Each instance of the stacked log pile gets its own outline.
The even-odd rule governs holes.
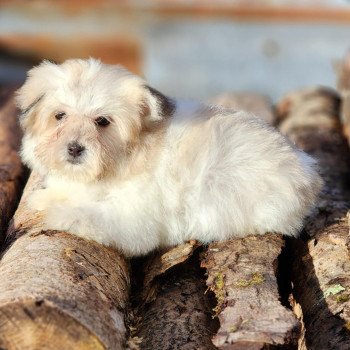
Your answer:
[[[3,245],[0,266],[0,348],[8,350],[51,349],[175,349],[193,350],[202,349],[350,349],[350,261],[348,251],[348,236],[349,226],[347,214],[350,201],[349,175],[350,169],[350,152],[339,121],[339,96],[333,91],[326,89],[312,89],[289,94],[278,106],[276,115],[269,101],[260,96],[248,94],[224,95],[210,101],[234,108],[248,109],[264,117],[269,123],[276,124],[295,143],[318,159],[325,186],[316,210],[308,219],[300,239],[287,240],[278,234],[247,237],[203,246],[194,241],[131,262],[131,269],[128,261],[116,250],[62,232],[42,230],[40,215],[27,208],[26,198],[30,192],[41,186],[41,180],[36,174],[31,174],[16,213],[8,225],[8,221],[15,207],[23,176],[22,167],[15,152],[18,148],[18,127],[3,123],[17,120],[11,92],[1,96],[0,111],[0,154],[11,154],[0,169],[8,169],[8,177],[0,176],[0,188],[14,188],[14,190],[0,191],[0,208],[11,208],[3,217],[0,225],[7,226],[7,246]]]

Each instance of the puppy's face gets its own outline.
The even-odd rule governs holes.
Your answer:
[[[103,65],[98,60],[70,60],[60,65],[45,62],[30,71],[26,82],[17,93],[17,102],[22,111],[21,124],[25,134],[22,147],[22,159],[32,168],[44,174],[51,173],[69,177],[78,181],[89,182],[110,175],[114,175],[133,157],[132,152],[142,141],[142,134],[146,131],[151,134],[153,127],[160,124],[172,111],[172,102],[154,89],[148,87],[143,80],[118,66]]]

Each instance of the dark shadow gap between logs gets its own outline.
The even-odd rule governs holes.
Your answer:
[[[4,88],[0,86],[0,251],[4,249],[2,245],[5,238],[5,233],[8,227],[9,222],[15,211],[18,206],[19,200],[24,186],[28,178],[28,171],[22,164],[18,152],[20,146],[22,134],[18,124],[17,113],[18,111],[14,102],[14,95],[15,87],[8,87]]]
[[[131,343],[136,342],[134,349],[149,350],[212,350],[217,348],[212,344],[211,339],[219,327],[218,321],[213,315],[216,301],[212,293],[208,291],[205,282],[205,269],[200,268],[199,254],[202,248],[197,248],[191,257],[184,262],[176,265],[164,273],[155,277],[152,288],[156,289],[152,294],[151,300],[147,300],[143,288],[143,276],[148,259],[135,259],[132,263],[133,279],[138,282],[132,288],[132,301],[133,319],[131,328],[133,329]],[[133,347],[129,345],[130,350]]]

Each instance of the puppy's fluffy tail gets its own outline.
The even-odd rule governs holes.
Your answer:
[[[300,194],[300,199],[303,203],[306,208],[306,215],[310,214],[310,213],[315,207],[321,191],[324,185],[324,182],[320,174],[320,170],[317,162],[315,159],[304,152],[299,150],[298,155],[301,165],[305,173],[304,182],[301,182],[300,189],[297,190]],[[300,179],[303,180],[303,178]]]
[[[315,207],[321,190],[322,190],[324,183],[320,175],[318,165],[316,160],[304,152],[297,149],[297,156],[299,163],[295,168],[295,172],[290,175],[290,183],[292,187],[292,191],[289,195],[289,200],[288,205],[286,208],[287,212],[280,217],[282,228],[281,233],[286,235],[295,237],[299,235],[304,225],[306,217],[311,214]]]

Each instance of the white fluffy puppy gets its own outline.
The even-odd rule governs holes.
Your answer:
[[[313,205],[321,186],[321,181],[315,169],[315,160],[294,147],[275,129],[254,116],[242,111],[236,112],[194,102],[175,101],[148,86],[146,82],[119,66],[106,65],[94,59],[84,60],[69,60],[60,65],[45,62],[30,71],[28,79],[18,92],[17,100],[22,112],[20,119],[24,134],[21,154],[25,163],[45,177],[44,188],[35,191],[29,201],[33,209],[42,211],[45,229],[63,230],[108,245],[116,246],[129,256],[145,254],[158,247],[173,245],[192,239],[204,242],[267,232],[276,232],[291,236],[297,235],[302,226],[303,219]]]

